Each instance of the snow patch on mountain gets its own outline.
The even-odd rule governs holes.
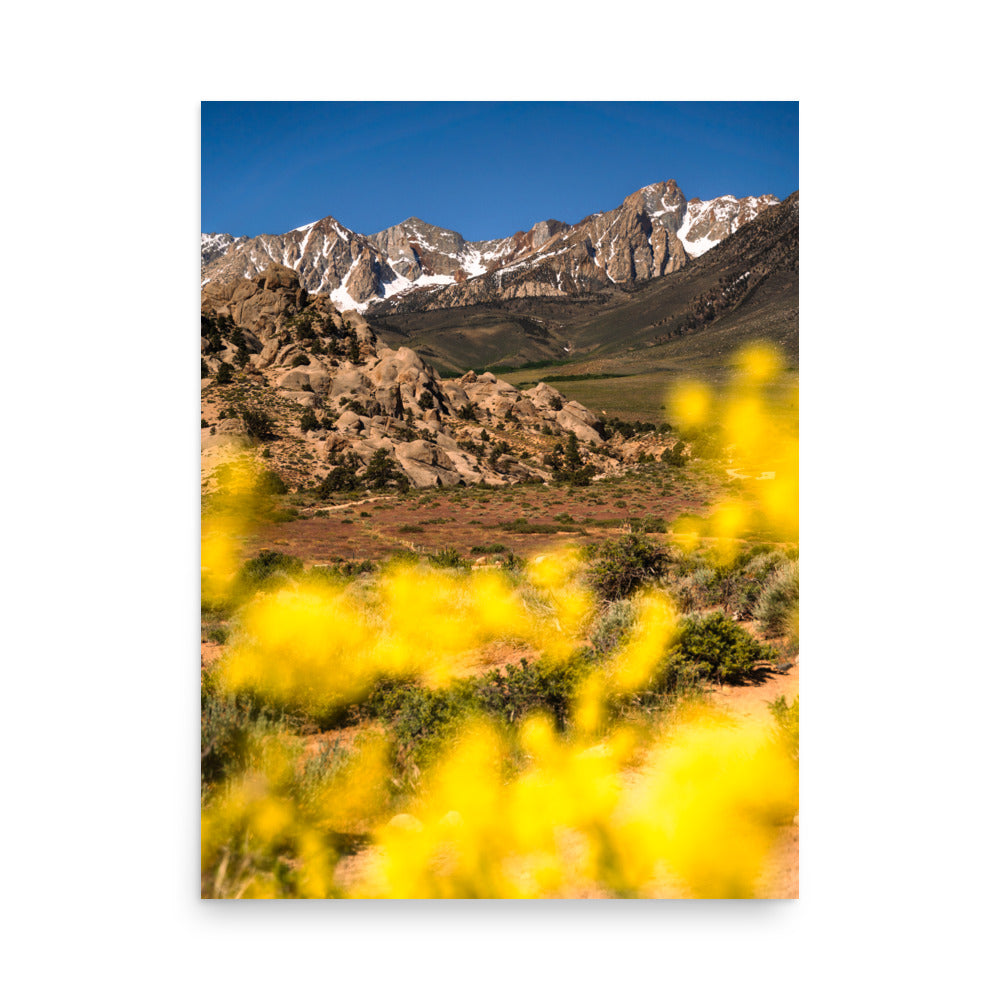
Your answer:
[[[367,236],[345,229],[330,215],[282,234],[235,238],[228,234],[202,234],[203,282],[228,280],[261,272],[275,261],[295,270],[307,291],[328,295],[336,308],[365,311],[372,302],[402,298],[422,289],[434,303],[487,302],[500,291],[518,293],[512,286],[524,283],[527,294],[567,294],[645,279],[683,266],[683,261],[672,261],[679,251],[669,245],[675,233],[690,259],[701,256],[777,200],[771,196],[739,199],[728,194],[708,201],[686,200],[674,181],[645,186],[611,211],[594,213],[572,226],[551,218],[534,224],[530,230],[495,239],[467,242],[458,232],[437,227],[412,217],[389,229]],[[360,302],[347,289],[373,293]]]

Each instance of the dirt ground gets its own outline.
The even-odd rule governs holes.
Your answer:
[[[631,519],[660,517],[669,522],[683,512],[699,512],[705,509],[712,493],[691,477],[677,473],[671,490],[664,490],[662,480],[607,481],[581,489],[530,486],[494,491],[414,491],[406,495],[371,496],[303,507],[295,520],[262,525],[244,547],[244,558],[271,547],[301,559],[307,566],[345,561],[379,560],[404,550],[424,554],[454,547],[464,559],[477,559],[476,548],[500,545],[507,551],[523,557],[559,544],[586,544],[619,534]],[[771,722],[768,703],[783,695],[790,704],[798,694],[798,660],[790,668],[761,670],[753,683],[709,689],[709,702],[738,719]],[[759,898],[790,899],[798,898],[798,818],[780,831],[759,879]],[[480,651],[467,665],[469,675],[517,661],[527,653],[523,648],[497,643]],[[375,848],[368,847],[342,858],[337,875],[350,884],[357,884],[375,859]],[[317,753],[334,744],[349,748],[362,726],[307,737],[308,750]],[[685,888],[665,880],[656,886],[656,898],[685,898]],[[213,642],[202,642],[202,663],[211,664],[223,650]],[[581,886],[575,897],[601,898],[591,887]]]
[[[697,513],[706,510],[713,491],[695,471],[666,469],[657,464],[640,475],[605,479],[586,487],[528,484],[497,490],[428,490],[297,505],[294,497],[283,504],[297,511],[297,519],[260,525],[254,538],[246,540],[244,555],[247,559],[263,548],[277,548],[310,564],[348,560],[377,560],[402,551],[433,553],[445,548],[455,548],[463,558],[476,558],[476,548],[500,545],[520,557],[561,542],[592,543],[620,532],[626,523],[646,519],[671,521],[683,513]]]
[[[710,703],[737,719],[760,721],[771,721],[768,703],[783,695],[790,704],[798,694],[798,662],[786,670],[763,671],[757,683],[734,687],[726,686],[712,690],[709,694]],[[756,889],[756,899],[797,899],[799,894],[799,829],[797,815],[793,822],[778,829],[771,851],[762,867]],[[342,883],[352,887],[361,884],[370,873],[378,855],[378,847],[367,847],[356,853],[343,857],[337,867],[337,876]],[[661,899],[687,899],[694,898],[683,884],[664,876],[652,888],[651,897]],[[582,885],[567,894],[568,898],[610,898],[592,885]]]
[[[799,694],[798,685],[799,664],[797,659],[787,671],[769,671],[761,684],[719,687],[711,692],[712,703],[737,719],[770,722],[772,718],[767,705],[783,695],[790,705]],[[799,894],[799,828],[797,815],[793,823],[781,828],[761,876],[758,893],[759,898],[776,899],[797,899]]]

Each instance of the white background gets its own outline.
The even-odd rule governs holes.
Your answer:
[[[996,924],[994,722],[996,708],[995,269],[995,111],[982,97],[994,81],[986,31],[960,2],[931,17],[910,5],[634,4],[613,9],[517,2],[488,6],[217,3],[197,11],[100,2],[87,5],[52,3],[7,15],[4,63],[4,359],[5,556],[3,841],[6,974],[16,996],[191,997],[314,994],[520,996],[661,996],[970,996],[982,994]],[[797,902],[396,903],[217,905],[197,899],[198,381],[199,102],[203,99],[801,100],[802,650],[802,899]]]

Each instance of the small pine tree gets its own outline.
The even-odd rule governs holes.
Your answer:
[[[390,457],[387,449],[379,448],[371,457],[365,475],[366,481],[375,488],[384,488],[396,479],[395,464]]]
[[[575,433],[571,433],[564,450],[560,453],[560,446],[557,445],[549,459],[549,463],[555,470],[555,481],[581,486],[588,485],[593,477],[595,469],[588,464],[584,463]]]
[[[265,440],[273,436],[273,422],[270,416],[264,410],[252,409],[243,409],[240,414],[246,434],[250,437],[257,440]]]
[[[384,488],[388,486],[394,486],[401,492],[408,492],[410,484],[406,476],[391,457],[387,449],[380,448],[372,455],[363,478],[371,488]]]
[[[571,433],[565,449],[565,467],[569,470],[575,470],[583,467],[583,460],[579,450],[578,440],[575,433]]]

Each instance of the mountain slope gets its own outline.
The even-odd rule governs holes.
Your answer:
[[[738,199],[728,195],[705,202],[687,200],[673,180],[640,188],[614,210],[596,213],[572,226],[551,218],[503,239],[469,242],[456,232],[412,218],[369,237],[355,233],[330,216],[284,234],[234,238],[228,234],[204,234],[202,240],[203,282],[229,282],[263,272],[273,262],[296,270],[309,293],[329,295],[336,307],[387,312],[475,305],[536,297],[563,298],[637,284],[679,270],[778,201],[772,196]]]
[[[389,344],[411,347],[442,370],[494,367],[519,368],[540,363],[555,364],[568,373],[592,373],[599,359],[644,358],[658,365],[665,357],[686,355],[714,343],[721,350],[760,336],[778,344],[793,359],[797,354],[798,328],[798,193],[739,227],[738,231],[680,270],[626,289],[612,287],[587,295],[505,301],[466,307],[386,314],[382,309],[369,310],[370,320]]]

